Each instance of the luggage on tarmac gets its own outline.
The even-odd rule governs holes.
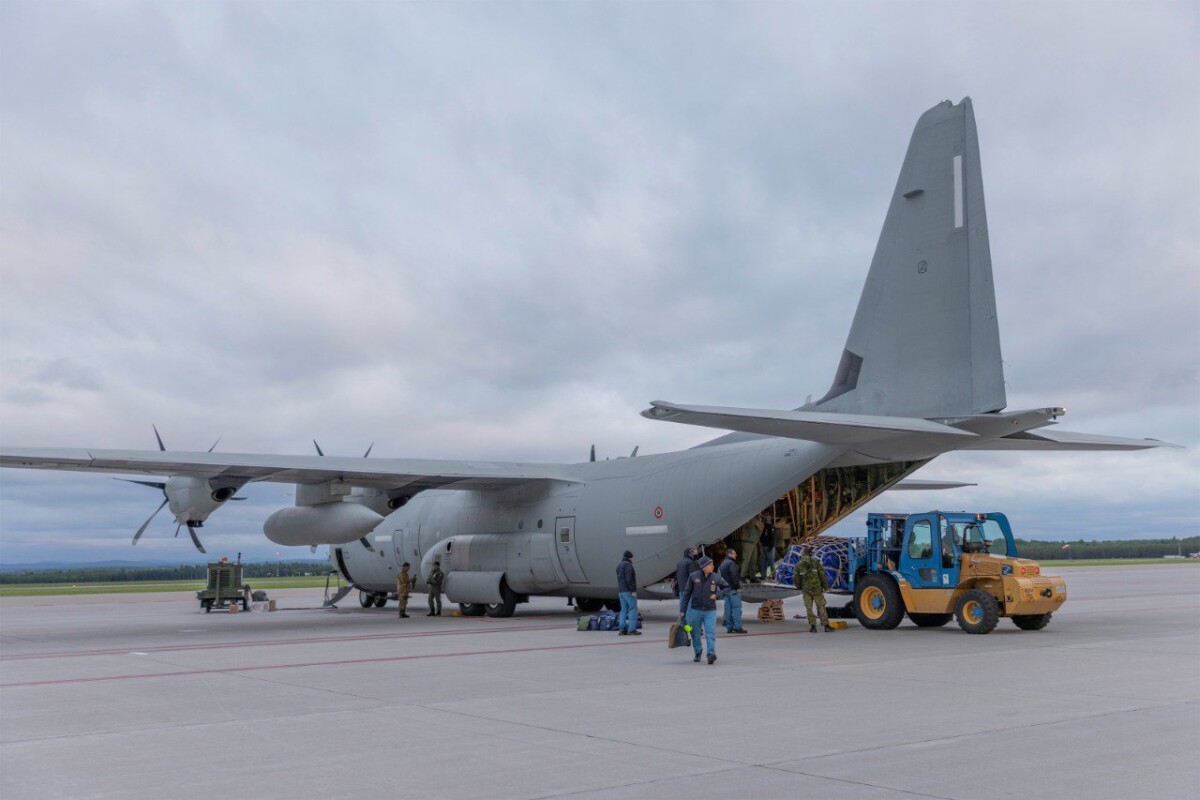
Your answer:
[[[691,644],[691,639],[682,621],[677,621],[670,626],[668,646],[671,650],[677,647],[688,646]]]
[[[588,615],[583,615],[577,618],[577,631],[587,631],[592,629],[592,620],[595,618]]]

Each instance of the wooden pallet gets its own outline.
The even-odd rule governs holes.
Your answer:
[[[783,600],[779,599],[764,601],[761,605],[758,612],[758,621],[767,623],[784,622],[784,617]]]

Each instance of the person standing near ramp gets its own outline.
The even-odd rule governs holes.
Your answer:
[[[806,552],[797,565],[794,574],[794,585],[802,591],[810,632],[817,632],[817,617],[812,606],[816,605],[820,621],[827,633],[834,629],[829,625],[824,592],[829,589],[829,582],[823,565]]]
[[[440,616],[442,613],[442,601],[441,596],[444,574],[440,567],[440,561],[436,560],[433,563],[431,572],[427,579],[429,586],[428,602],[429,606],[429,612],[428,616]]]
[[[412,581],[409,572],[411,566],[409,562],[404,562],[396,579],[396,591],[399,610],[398,614],[399,618],[407,618],[410,616],[406,612]]]
[[[723,620],[727,633],[747,633],[742,626],[742,603],[740,591],[741,581],[737,561],[737,551],[731,548],[726,551],[725,557],[719,569],[719,574],[729,587],[724,598],[724,611]]]

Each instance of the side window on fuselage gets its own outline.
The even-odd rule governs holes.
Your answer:
[[[909,540],[908,549],[908,557],[912,559],[922,559],[929,558],[932,554],[932,532],[930,523],[926,519],[914,523]]]

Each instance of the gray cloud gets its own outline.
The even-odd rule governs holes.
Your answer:
[[[931,477],[965,477],[982,483],[951,502],[1014,509],[1036,522],[1088,513],[1088,532],[1119,535],[1118,510],[1141,506],[1139,534],[1195,532],[1200,481],[1200,343],[1191,321],[1200,293],[1197,11],[1187,4],[1110,3],[1083,17],[1072,4],[876,4],[727,6],[723,4],[49,4],[14,2],[0,13],[0,210],[0,437],[18,445],[154,446],[148,423],[158,422],[170,447],[202,449],[223,432],[222,450],[304,452],[314,435],[330,450],[412,456],[577,460],[594,440],[611,455],[691,446],[707,433],[638,418],[649,399],[791,407],[828,388],[913,123],[935,101],[972,95],[979,123],[1010,407],[1067,405],[1066,428],[1180,441],[1185,453],[1094,456],[953,455],[927,468]],[[69,524],[72,547],[90,553],[101,530],[121,541],[145,516],[93,476],[0,475],[5,559],[42,551],[33,531]],[[256,530],[271,506],[290,501],[270,494],[214,515],[211,535],[262,549]],[[945,504],[948,496],[904,497],[890,502]]]

